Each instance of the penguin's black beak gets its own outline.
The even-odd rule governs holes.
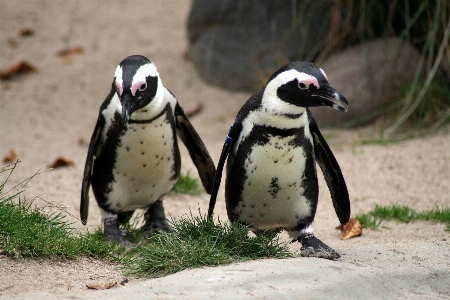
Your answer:
[[[122,106],[122,112],[121,116],[122,118],[123,124],[126,124],[130,118],[131,114],[133,111],[133,102],[134,104],[133,98],[130,94],[126,93],[124,93],[120,98],[120,99]]]
[[[320,98],[321,104],[326,106],[330,106],[335,109],[339,111],[347,112],[348,108],[348,102],[346,98],[340,93],[329,85],[324,85],[326,86],[323,86],[319,89],[315,91],[315,93],[311,96],[315,97]]]

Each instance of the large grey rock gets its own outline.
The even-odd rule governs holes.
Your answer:
[[[329,30],[331,1],[251,0],[244,1],[234,0],[194,0],[192,6],[188,21],[189,53],[192,61],[201,77],[206,81],[212,84],[231,89],[243,89],[253,92],[258,88],[265,84],[266,79],[277,69],[288,62],[299,60],[311,60],[321,49],[328,35]]]
[[[406,82],[411,81],[417,68],[420,54],[414,47],[397,39],[377,39],[367,43],[349,48],[335,55],[331,56],[319,66],[325,71],[331,85],[345,95],[349,102],[349,108],[347,113],[342,113],[327,107],[311,108],[313,115],[320,126],[341,125],[347,122],[357,125],[373,120],[383,106],[399,98],[401,85]]]

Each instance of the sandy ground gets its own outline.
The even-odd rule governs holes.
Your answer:
[[[185,23],[189,10],[189,1],[89,1],[69,2],[47,1],[25,1],[18,5],[14,0],[0,1],[0,70],[5,69],[17,61],[25,60],[37,68],[37,72],[0,84],[0,159],[13,148],[21,161],[11,178],[10,187],[40,171],[45,171],[33,179],[26,187],[26,198],[40,197],[67,211],[67,218],[78,230],[93,230],[101,224],[98,209],[92,195],[88,226],[80,225],[78,209],[81,181],[88,142],[96,121],[99,106],[108,93],[116,66],[125,56],[141,53],[154,61],[165,85],[176,95],[187,112],[203,104],[202,112],[191,120],[217,163],[225,135],[237,112],[250,95],[246,93],[227,91],[207,85],[199,79],[191,63],[183,58],[187,47]],[[346,180],[351,198],[353,215],[371,210],[375,204],[387,205],[391,203],[404,204],[418,210],[450,205],[450,126],[430,136],[389,145],[360,145],[363,138],[376,136],[380,128],[373,126],[350,130],[328,129],[322,130],[339,162]],[[306,270],[318,273],[325,264],[338,285],[343,273],[352,272],[353,263],[359,259],[359,272],[376,272],[382,278],[396,268],[394,262],[406,264],[397,272],[435,274],[432,280],[412,278],[405,280],[405,290],[413,292],[418,280],[428,286],[417,297],[450,297],[450,288],[433,289],[433,282],[443,283],[450,278],[450,234],[444,231],[444,225],[422,222],[410,224],[384,223],[387,227],[377,231],[365,230],[362,237],[342,241],[334,227],[338,224],[324,180],[320,175],[321,192],[315,226],[316,235],[332,247],[345,254],[338,262],[296,258],[282,266],[298,266],[292,270],[287,267],[285,276],[291,276],[297,269],[299,277]],[[87,282],[121,282],[124,278],[112,265],[88,259],[59,262],[12,259],[0,254],[0,298],[62,298],[79,296],[85,299],[103,296],[110,298],[122,289],[165,283],[169,286],[180,276],[191,278],[200,272],[221,272],[222,268],[187,271],[163,279],[145,281],[134,279],[103,294],[85,288]],[[198,196],[175,196],[165,201],[166,212],[175,217],[191,210],[206,213],[209,197],[205,194]],[[61,155],[73,160],[74,166],[46,171],[51,163]],[[226,220],[223,187],[220,191],[215,215]],[[83,53],[64,58],[57,55],[58,50],[82,46]],[[373,291],[383,293],[388,289],[380,280],[367,277]],[[185,148],[181,146],[184,171],[195,170]],[[264,265],[261,269],[274,268],[283,273],[284,268],[269,260],[255,263]],[[361,253],[368,253],[372,248],[382,254],[378,259]],[[19,33],[24,29],[32,29],[35,34],[25,37]],[[242,298],[261,298],[262,296],[248,294]],[[44,207],[47,202],[37,199],[36,203]],[[247,264],[238,264],[236,268],[246,269]],[[416,269],[416,259],[424,268]],[[170,299],[170,289],[165,292],[165,298]],[[191,298],[193,294],[187,293],[185,298]],[[400,293],[398,297],[410,295]]]

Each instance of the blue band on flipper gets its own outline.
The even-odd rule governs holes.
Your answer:
[[[230,145],[234,142],[234,138],[231,138],[229,135],[230,131],[231,133],[232,126],[231,126],[228,133],[226,138],[225,140],[225,144]]]

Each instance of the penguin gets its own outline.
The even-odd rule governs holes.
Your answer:
[[[252,232],[277,231],[286,230],[294,242],[301,242],[301,256],[334,259],[341,257],[339,253],[314,236],[313,223],[317,207],[319,189],[316,168],[316,162],[322,171],[330,192],[334,207],[340,223],[346,224],[350,216],[350,203],[348,191],[340,168],[336,159],[321,133],[308,107],[329,106],[339,111],[347,112],[348,102],[345,97],[331,86],[324,71],[310,62],[293,62],[282,67],[271,76],[266,85],[249,98],[240,110],[226,138],[219,161],[208,211],[208,217],[212,218],[224,164],[227,159],[225,190],[226,209],[229,220],[248,227]]]
[[[104,227],[104,239],[128,246],[132,245],[126,238],[127,232],[118,226],[129,220],[134,211],[139,208],[146,209],[144,230],[146,238],[150,238],[156,231],[170,231],[166,219],[162,200],[172,188],[180,175],[181,161],[177,137],[184,143],[196,167],[205,190],[211,194],[215,173],[215,166],[204,144],[186,116],[174,95],[164,86],[156,67],[148,58],[138,55],[126,57],[117,67],[109,94],[101,106],[96,125],[90,141],[84,171],[81,192],[80,211],[81,223],[86,224],[88,216],[90,185],[100,210]]]

